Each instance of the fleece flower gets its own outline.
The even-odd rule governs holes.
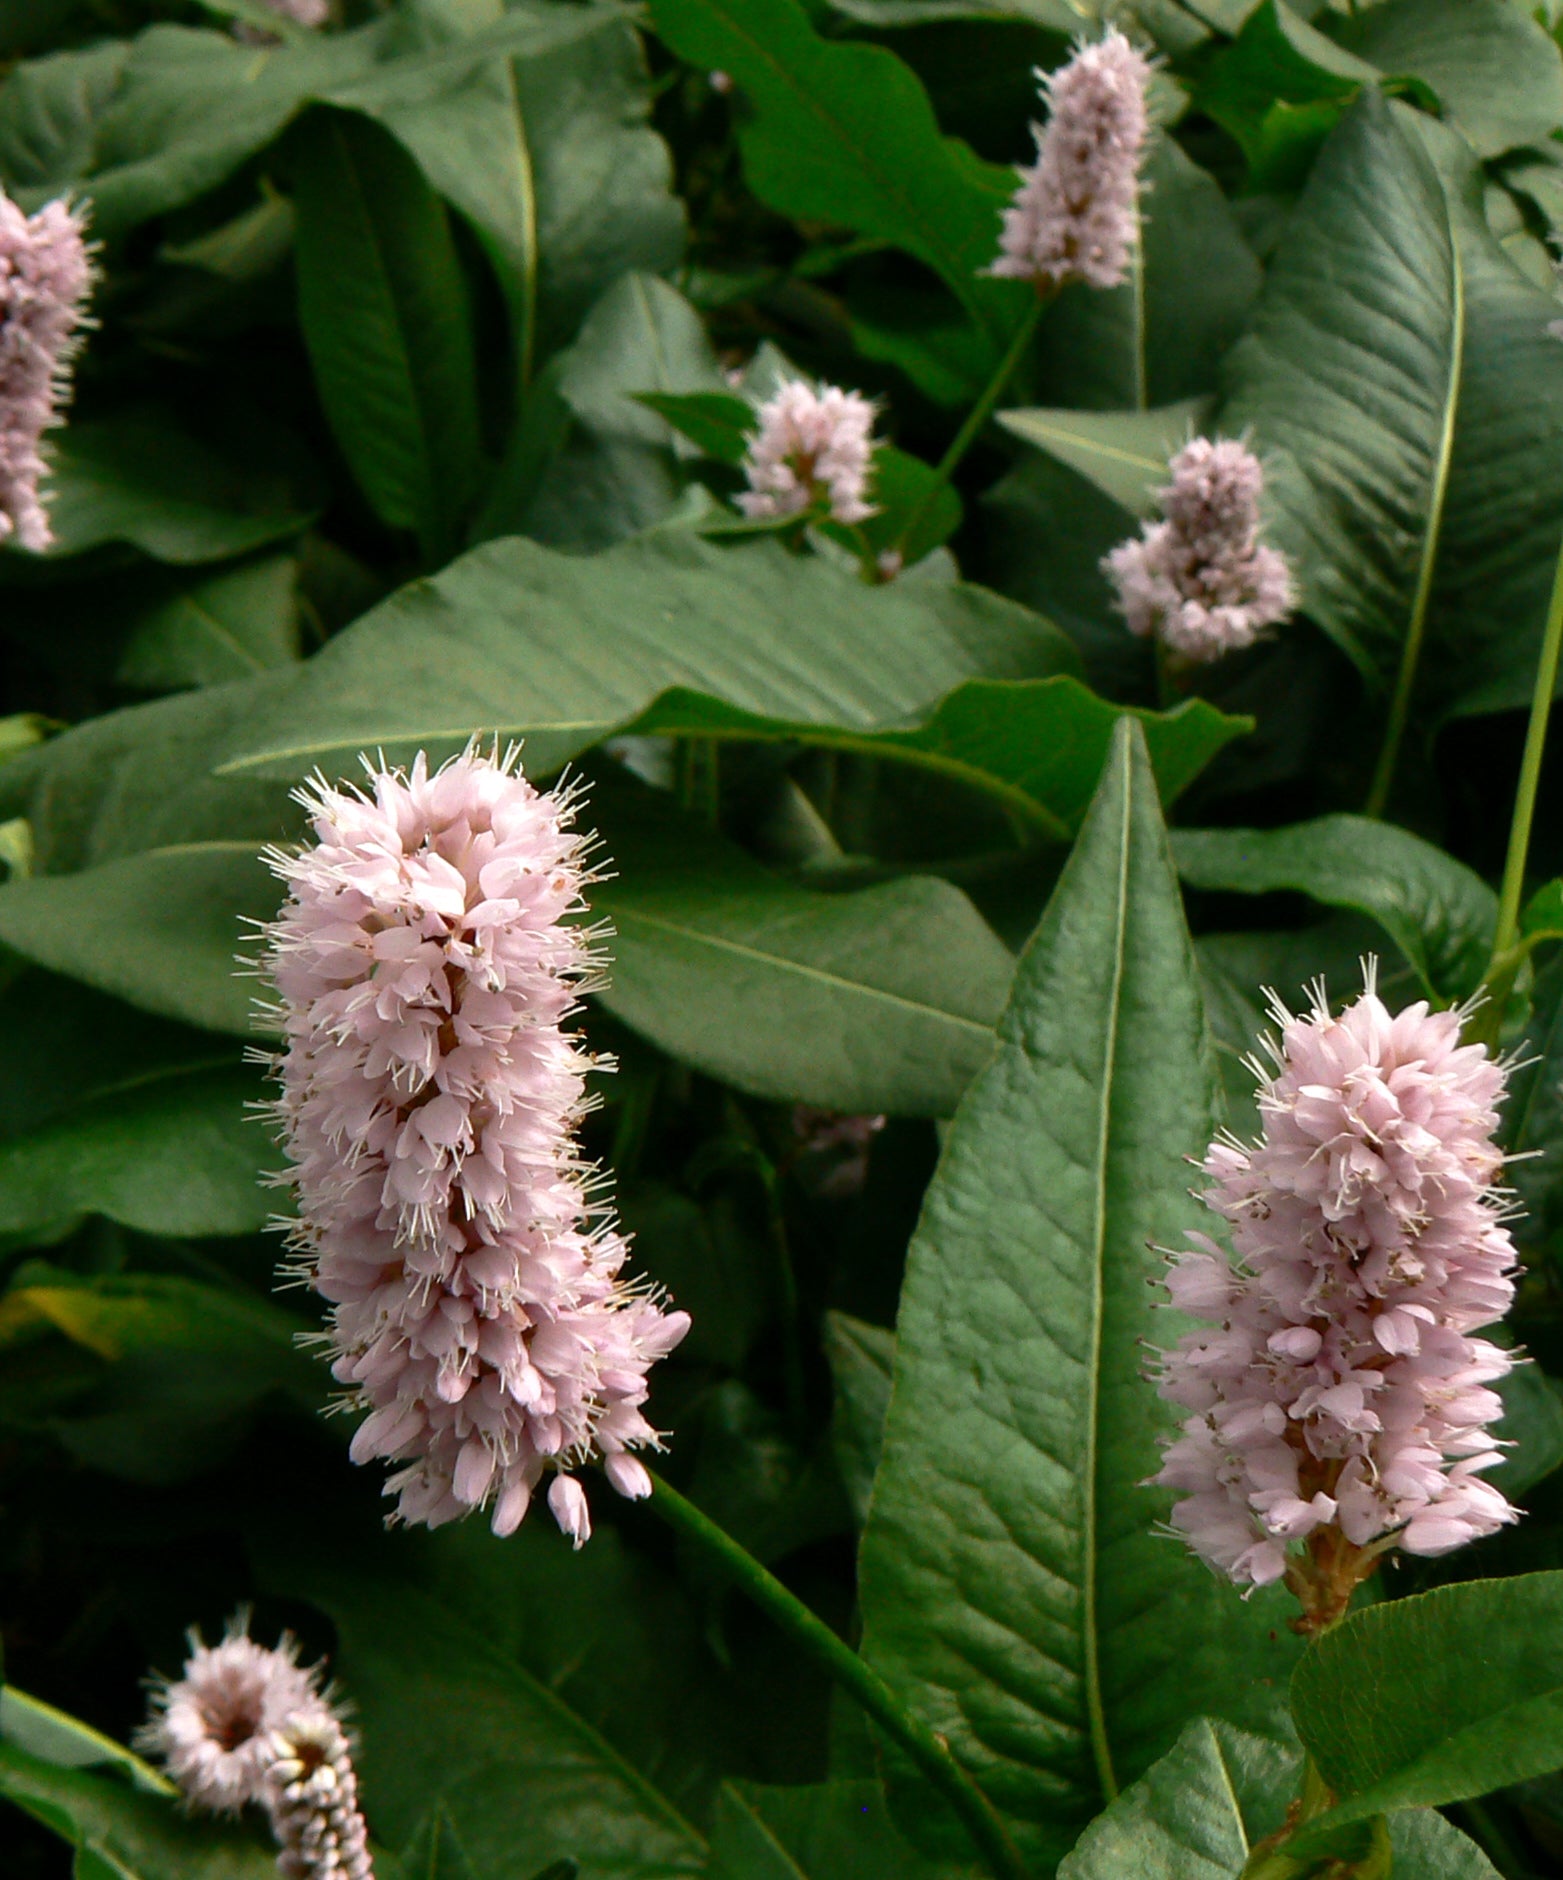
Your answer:
[[[575,1141],[592,1061],[566,1023],[600,962],[594,931],[581,926],[586,841],[572,829],[570,795],[538,792],[519,771],[516,752],[490,759],[471,749],[431,775],[421,753],[409,773],[371,766],[368,793],[314,783],[299,794],[314,821],[314,844],[267,858],[290,892],[267,936],[267,969],[278,992],[287,1050],[274,1063],[283,1088],[277,1107],[297,1193],[299,1271],[329,1302],[333,1373],[368,1414],[353,1438],[352,1457],[396,1463],[387,1487],[403,1520],[437,1525],[486,1506],[497,1534],[513,1532],[545,1474],[554,1518],[578,1545],[591,1531],[584,1493],[568,1471],[596,1457],[620,1494],[649,1494],[649,1476],[630,1452],[657,1439],[642,1413],[649,1367],[678,1343],[690,1321],[621,1275],[628,1249]]]
[[[49,202],[29,218],[0,190],[0,543],[12,537],[22,548],[41,553],[53,540],[41,485],[47,468],[39,449],[44,432],[58,424],[70,391],[70,369],[93,276],[82,214],[61,201]]]
[[[1206,1206],[1229,1223],[1235,1264],[1204,1234],[1176,1256],[1167,1281],[1173,1305],[1206,1322],[1163,1357],[1160,1393],[1189,1413],[1155,1480],[1179,1492],[1171,1523],[1211,1565],[1245,1587],[1285,1579],[1304,1602],[1305,1624],[1328,1622],[1388,1547],[1438,1556],[1515,1519],[1515,1511],[1481,1475],[1501,1458],[1488,1427],[1502,1411],[1491,1385],[1511,1368],[1511,1354],[1471,1333],[1501,1317],[1512,1299],[1514,1257],[1493,1134],[1507,1073],[1481,1046],[1460,1043],[1461,1011],[1432,1012],[1422,1001],[1392,1015],[1375,993],[1370,972],[1367,990],[1337,1018],[1330,1014],[1321,987],[1306,1017],[1273,1005],[1281,1038],[1266,1042],[1275,1066],[1258,1091],[1264,1133],[1254,1144],[1218,1139],[1205,1157]]]
[[[1263,629],[1284,620],[1296,601],[1289,564],[1283,553],[1261,541],[1260,499],[1264,473],[1256,456],[1240,441],[1195,438],[1171,459],[1169,484],[1157,492],[1164,520],[1142,525],[1142,536],[1122,542],[1105,557],[1101,567],[1117,588],[1118,603],[1133,634],[1158,637],[1181,659],[1202,664],[1255,642]]]
[[[867,497],[875,443],[873,403],[860,394],[826,384],[817,392],[802,380],[789,380],[758,411],[758,428],[742,466],[751,488],[736,499],[746,515],[756,519],[787,518],[825,505],[833,521],[852,526],[875,513]]]
[[[1139,171],[1148,132],[1146,91],[1151,65],[1122,33],[1113,28],[1098,42],[1082,46],[1068,63],[1052,74],[1036,74],[1050,111],[1047,127],[1033,126],[1039,152],[1034,166],[1019,170],[1020,184],[1003,218],[999,257],[988,271],[995,276],[1032,281],[1046,291],[1077,280],[1098,288],[1116,287],[1127,279],[1138,230]]]
[[[323,1703],[293,1716],[269,1737],[265,1800],[280,1850],[276,1866],[286,1880],[373,1880],[365,1822],[360,1811],[350,1743],[339,1716]]]

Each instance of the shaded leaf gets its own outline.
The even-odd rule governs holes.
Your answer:
[[[1012,433],[1073,468],[1133,515],[1149,515],[1155,507],[1154,491],[1166,481],[1169,458],[1194,435],[1205,430],[1215,400],[1201,397],[1151,411],[1101,411],[1018,409],[1000,412],[1000,420]]]
[[[860,1566],[866,1655],[947,1740],[1008,1819],[1027,1859],[1056,1861],[1099,1807],[1168,1747],[1191,1706],[1262,1715],[1291,1657],[1263,1597],[1243,1606],[1197,1562],[1153,1532],[1154,1501],[1139,1485],[1156,1468],[1156,1435],[1171,1419],[1143,1378],[1142,1340],[1167,1341],[1149,1281],[1160,1269],[1148,1242],[1166,1243],[1192,1215],[1185,1160],[1209,1141],[1213,1078],[1192,958],[1142,742],[1126,724],[1078,843],[1017,974],[995,1061],[970,1089],[947,1140],[909,1258],[898,1326],[894,1389]]]
[[[1504,1138],[1510,1153],[1504,1176],[1514,1188],[1525,1210],[1514,1229],[1524,1251],[1563,1247],[1563,954],[1556,956],[1536,978],[1528,1022],[1520,1043],[1504,1117]]]
[[[710,1880],[890,1880],[935,1880],[938,1875],[954,1880],[971,1872],[921,1857],[897,1832],[887,1811],[881,1785],[874,1781],[842,1780],[805,1786],[781,1787],[727,1783],[719,1793],[712,1823]]]
[[[846,1491],[860,1526],[865,1521],[882,1447],[884,1423],[889,1404],[895,1345],[894,1333],[833,1310],[825,1318],[824,1343],[834,1386],[834,1411],[831,1429],[833,1447]]]
[[[1178,830],[1172,838],[1174,856],[1183,881],[1197,888],[1258,894],[1294,889],[1330,906],[1355,909],[1374,918],[1416,970],[1427,994],[1459,1001],[1477,989],[1486,968],[1496,924],[1497,896],[1478,875],[1437,847],[1393,825],[1361,817],[1338,815],[1275,830]]]
[[[155,690],[216,683],[290,665],[298,658],[296,586],[297,562],[283,553],[216,574],[136,613],[116,675],[124,685]]]
[[[399,1856],[402,1880],[479,1880],[460,1837],[442,1805],[438,1804],[424,1817]]]

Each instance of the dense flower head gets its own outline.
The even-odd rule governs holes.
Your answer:
[[[269,1735],[266,1802],[280,1850],[277,1865],[285,1880],[373,1880],[365,1823],[360,1811],[350,1743],[339,1717],[327,1706],[321,1705],[294,1715]]]
[[[267,936],[267,970],[278,992],[287,1049],[274,1063],[283,1089],[276,1107],[293,1167],[300,1272],[329,1302],[334,1375],[368,1414],[353,1438],[352,1457],[399,1463],[387,1486],[401,1519],[437,1525],[487,1505],[497,1534],[515,1530],[545,1473],[554,1517],[578,1545],[591,1532],[584,1494],[566,1471],[596,1456],[621,1494],[649,1494],[649,1476],[630,1451],[657,1440],[642,1413],[649,1367],[680,1341],[689,1319],[621,1276],[628,1249],[576,1145],[591,1059],[566,1024],[600,961],[596,931],[579,923],[589,871],[569,792],[541,793],[520,772],[517,752],[486,757],[473,748],[432,774],[421,752],[409,773],[370,764],[367,793],[316,782],[299,793],[313,820],[314,844],[267,858],[290,892]]]
[[[1274,1074],[1259,1065],[1262,1136],[1252,1145],[1219,1138],[1206,1153],[1204,1204],[1230,1224],[1235,1264],[1204,1234],[1175,1256],[1167,1282],[1173,1305],[1205,1322],[1163,1357],[1160,1393],[1189,1413],[1155,1480],[1180,1492],[1171,1523],[1208,1562],[1243,1586],[1287,1580],[1304,1595],[1310,1564],[1298,1560],[1299,1545],[1329,1566],[1345,1596],[1387,1546],[1437,1556],[1516,1518],[1502,1494],[1481,1477],[1501,1456],[1488,1427],[1502,1410],[1491,1384],[1511,1368],[1511,1354],[1470,1333],[1502,1317],[1512,1299],[1514,1257],[1493,1134],[1507,1074],[1483,1046],[1460,1043],[1462,1011],[1432,1011],[1421,1001],[1393,1015],[1376,994],[1370,968],[1365,992],[1336,1018],[1317,987],[1313,1009],[1299,1018],[1275,1001],[1279,1040],[1267,1040]]]
[[[24,548],[42,553],[53,541],[42,484],[48,470],[39,448],[44,432],[60,423],[60,413],[69,396],[69,374],[94,274],[81,213],[62,201],[51,201],[29,217],[0,190],[0,543],[12,537]]]
[[[1119,606],[1132,633],[1157,637],[1186,662],[1207,662],[1253,643],[1264,629],[1285,620],[1296,599],[1286,555],[1261,540],[1260,498],[1265,475],[1257,457],[1241,441],[1195,438],[1170,460],[1170,482],[1157,492],[1164,520],[1143,524],[1141,536],[1121,543],[1104,558],[1103,569],[1116,586]]]
[[[746,515],[756,519],[787,518],[826,505],[832,520],[847,525],[860,523],[876,512],[867,499],[875,442],[872,434],[875,413],[872,402],[858,393],[827,385],[816,391],[802,380],[789,380],[758,410],[758,428],[742,466],[751,488],[736,499]]]
[[[995,276],[1030,280],[1046,290],[1077,280],[1099,288],[1112,288],[1126,280],[1137,236],[1139,173],[1148,131],[1146,92],[1151,64],[1119,30],[1112,29],[1099,41],[1081,46],[1069,62],[1052,74],[1037,74],[1050,113],[1046,127],[1033,126],[1039,152],[1033,166],[1019,170],[1020,184],[1003,218],[999,257],[988,271]]]
[[[296,1644],[286,1634],[274,1650],[249,1638],[244,1615],[235,1619],[218,1645],[207,1647],[195,1629],[189,1635],[190,1654],[180,1679],[160,1681],[154,1689],[151,1718],[138,1735],[138,1746],[161,1763],[190,1805],[212,1812],[234,1812],[263,1796],[266,1771],[272,1758],[269,1736],[295,1714],[324,1706],[317,1671],[299,1665]]]

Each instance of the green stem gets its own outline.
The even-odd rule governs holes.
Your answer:
[[[1014,371],[1030,345],[1042,313],[1051,297],[1039,291],[1035,295],[1011,340],[993,375],[936,468],[935,476],[912,511],[900,535],[897,546],[903,552],[972,444],[985,426]]]
[[[1495,962],[1513,947],[1518,937],[1520,910],[1549,720],[1563,652],[1563,550],[1560,551],[1545,624],[1501,890],[1493,952]]]
[[[698,1548],[728,1582],[751,1598],[798,1646],[808,1653],[906,1753],[955,1808],[997,1880],[1031,1880],[993,1805],[952,1756],[944,1740],[903,1707],[884,1680],[831,1629],[726,1532],[654,1472],[651,1507],[682,1537]]]

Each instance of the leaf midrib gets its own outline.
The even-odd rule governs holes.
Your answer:
[[[1097,1601],[1097,1514],[1100,1435],[1101,1358],[1104,1328],[1109,1145],[1121,999],[1125,966],[1130,852],[1135,780],[1131,767],[1124,782],[1111,982],[1103,1049],[1097,1127],[1095,1226],[1092,1265],[1092,1309],[1085,1454],[1082,1476],[1084,1503],[1082,1582],[1084,1675],[1089,1733],[1098,1779],[1108,1802],[1120,1793],[1108,1738],[1102,1689]]]

